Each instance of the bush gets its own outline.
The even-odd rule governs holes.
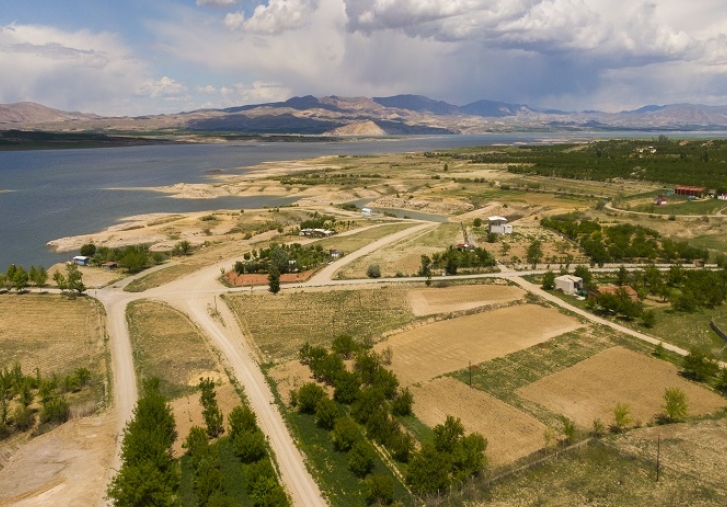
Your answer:
[[[361,437],[357,425],[348,417],[344,416],[337,419],[334,425],[334,429],[331,435],[334,447],[337,451],[346,452],[350,450],[353,446]]]
[[[364,477],[372,471],[375,457],[375,452],[369,443],[363,440],[359,440],[351,449],[349,457],[349,468],[353,473],[359,477]]]
[[[366,479],[366,500],[368,504],[389,505],[393,503],[394,486],[392,478],[387,475],[375,474]]]
[[[298,410],[302,413],[315,414],[316,406],[321,399],[325,398],[325,393],[322,387],[312,382],[305,384],[299,388],[297,396]]]
[[[377,264],[372,264],[368,266],[367,271],[366,273],[369,278],[380,278],[381,276],[381,270],[379,265]]]

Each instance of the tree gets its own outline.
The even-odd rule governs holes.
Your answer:
[[[205,456],[200,459],[197,465],[193,482],[193,488],[200,507],[206,507],[211,497],[221,494],[222,490],[223,477],[220,467],[219,457],[216,453],[208,452]]]
[[[353,473],[359,477],[364,477],[372,471],[375,457],[375,452],[367,441],[363,440],[360,440],[354,444],[349,454],[349,460],[348,462],[349,468]]]
[[[365,484],[366,498],[367,504],[388,505],[392,505],[394,498],[394,484],[390,475],[374,474],[367,478]]]
[[[233,409],[228,416],[229,432],[231,438],[233,439],[244,431],[249,431],[254,430],[257,426],[256,415],[249,407],[240,405]]]
[[[236,456],[240,458],[243,463],[253,463],[259,461],[265,457],[267,451],[266,446],[266,442],[264,434],[257,427],[252,430],[245,430],[235,436],[233,440],[233,450]]]
[[[350,359],[355,352],[359,350],[360,346],[351,335],[338,335],[333,341],[332,346],[332,350],[336,353],[340,355],[345,359]]]
[[[543,276],[543,279],[541,287],[544,290],[553,290],[555,287],[555,273],[549,269]]]
[[[624,265],[621,265],[617,274],[617,285],[619,286],[623,286],[627,284],[628,280],[628,273]]]
[[[340,403],[349,404],[353,403],[356,399],[360,390],[361,385],[361,381],[357,372],[350,372],[343,370],[345,371],[340,372],[334,381],[334,400]]]
[[[143,381],[142,394],[137,403],[132,420],[128,422],[124,430],[121,454],[122,466],[109,485],[107,492],[108,496],[116,507],[134,507],[144,505],[171,507],[176,504],[175,491],[179,481],[172,453],[172,445],[176,437],[176,428],[171,409],[159,390],[159,379],[154,378]]]
[[[358,427],[353,420],[346,416],[342,416],[336,420],[333,431],[331,435],[334,447],[337,451],[348,452],[353,446],[361,437]]]
[[[314,414],[318,402],[326,396],[323,388],[314,382],[310,382],[302,385],[298,390],[297,398],[298,402],[298,409],[300,413]]]
[[[209,439],[205,429],[198,426],[193,426],[183,444],[182,447],[187,450],[186,454],[191,460],[193,468],[197,468],[198,461],[208,454],[210,446],[209,445]]]
[[[617,403],[615,407],[613,412],[614,416],[614,422],[612,426],[612,431],[616,432],[620,432],[624,430],[632,421],[630,413],[630,408],[628,404],[622,403]]]
[[[408,387],[400,391],[394,399],[392,403],[392,413],[397,416],[404,417],[411,415],[412,411],[413,400],[413,396]]]
[[[448,415],[444,423],[439,425],[435,426],[434,431],[435,437],[434,444],[437,451],[440,452],[452,453],[454,451],[456,444],[464,435],[464,427],[461,422],[461,420],[450,415]]]
[[[326,397],[324,397],[318,401],[315,408],[316,424],[320,427],[329,430],[333,429],[336,420],[339,412],[338,407],[334,401]]]
[[[368,266],[367,271],[366,273],[369,278],[380,278],[381,276],[381,270],[379,265],[377,264],[372,264]]]
[[[543,257],[542,242],[538,240],[533,240],[530,244],[527,249],[526,256],[527,262],[533,266],[533,269],[541,261]]]
[[[93,257],[95,254],[97,249],[96,248],[95,244],[91,243],[88,243],[81,246],[80,253],[81,256],[89,257]]]
[[[458,443],[452,455],[452,462],[454,474],[454,479],[458,482],[462,482],[468,477],[474,474],[482,472],[486,465],[485,451],[487,446],[487,441],[483,436],[478,433],[473,433],[463,437]]]
[[[271,264],[268,274],[269,290],[271,292],[276,295],[280,290],[280,272],[275,264]]]
[[[415,452],[410,461],[406,476],[406,480],[415,494],[425,494],[434,493],[445,488],[449,485],[449,471],[451,468],[451,461],[449,456],[445,453],[439,453],[431,443],[425,442],[422,446],[420,452]]]
[[[208,434],[210,438],[214,438],[218,436],[224,431],[223,424],[223,416],[216,399],[216,394],[214,389],[215,385],[213,381],[209,378],[200,378],[199,387],[201,393],[200,398],[200,402],[203,408],[203,415],[207,429]]]
[[[669,422],[675,422],[680,421],[686,418],[688,414],[687,399],[685,392],[675,386],[671,388],[666,388],[664,394],[664,419]]]
[[[686,377],[696,381],[703,382],[715,376],[719,371],[719,366],[716,360],[709,355],[696,348],[692,348],[689,353],[683,360],[683,375]]]
[[[80,293],[85,290],[85,286],[82,280],[82,274],[76,264],[71,263],[66,265],[65,288],[66,290],[70,291],[72,296],[75,296],[76,293]]]

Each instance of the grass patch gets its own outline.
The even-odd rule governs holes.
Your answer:
[[[667,468],[660,481],[656,483],[654,456],[633,454],[621,451],[611,446],[609,442],[593,441],[588,444],[558,456],[536,467],[532,467],[491,484],[487,491],[480,491],[471,506],[480,506],[497,501],[499,505],[520,506],[604,505],[624,507],[640,507],[644,505],[676,506],[680,505],[701,506],[724,505],[727,500],[727,493],[722,484],[709,484],[690,474],[681,473],[678,468]],[[442,504],[445,505],[462,505],[459,503]]]
[[[344,236],[335,236],[327,238],[313,244],[320,245],[324,250],[335,249],[339,249],[347,253],[353,252],[375,241],[392,234],[415,226],[417,224],[411,223],[393,223],[367,229],[357,233]]]
[[[570,332],[529,348],[473,366],[472,371],[472,387],[482,390],[509,404],[523,410],[547,425],[559,427],[559,415],[547,410],[539,404],[526,400],[516,394],[516,390],[524,386],[570,367],[597,354],[602,351],[613,346],[620,345],[640,353],[649,354],[653,347],[621,334],[614,332],[603,326],[592,326],[587,329]],[[450,375],[469,386],[470,380],[470,369],[462,369]]]
[[[105,375],[105,328],[103,307],[97,301],[90,298],[80,297],[73,300],[52,295],[25,295],[5,294],[0,297],[0,367],[10,367],[16,362],[21,363],[24,371],[30,373],[38,367],[43,374],[55,373],[61,376],[71,374],[75,369],[83,367],[88,369],[95,375]]]
[[[415,320],[406,298],[409,289],[400,287],[383,287],[370,289],[283,293],[277,295],[267,294],[237,294],[226,297],[231,307],[240,318],[245,332],[254,339],[265,360],[284,360],[294,358],[304,343],[329,346],[335,336],[342,334],[349,334],[357,338],[374,337],[389,330],[399,328]]]
[[[128,284],[124,289],[126,292],[141,292],[164,285],[196,271],[200,267],[192,265],[176,264],[154,272],[139,278]]]
[[[218,368],[217,362],[213,359],[204,339],[192,323],[183,314],[164,303],[145,300],[131,302],[127,309],[127,317],[138,379],[157,377],[161,380],[161,392],[169,399],[196,393],[200,375]]]

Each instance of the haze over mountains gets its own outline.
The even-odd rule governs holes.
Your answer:
[[[651,105],[634,110],[611,113],[595,111],[572,112],[540,109],[526,105],[483,100],[459,106],[417,95],[402,95],[374,98],[329,96],[319,98],[308,95],[280,102],[216,109],[204,109],[174,114],[133,117],[104,117],[93,114],[62,111],[27,102],[0,106],[0,130],[18,129],[73,130],[132,130],[141,131],[158,130],[225,131],[262,134],[294,134],[352,136],[369,136],[427,134],[479,134],[489,132],[540,130],[572,131],[585,130],[727,130],[727,106],[713,106],[678,104],[661,106]]]

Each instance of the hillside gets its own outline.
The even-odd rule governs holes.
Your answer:
[[[715,131],[727,129],[727,106],[711,106],[688,104],[662,105],[648,105],[634,110],[611,113],[596,111],[568,112],[489,100],[481,100],[460,106],[418,95],[400,95],[375,98],[330,96],[320,98],[309,95],[280,102],[240,106],[223,109],[204,109],[173,114],[132,117],[102,117],[97,115],[62,111],[29,102],[0,105],[0,130],[19,129],[127,131],[186,130],[196,132],[234,132],[252,134],[287,134],[340,136],[361,135],[478,134],[493,132],[528,131],[630,130],[656,131],[669,130]]]

